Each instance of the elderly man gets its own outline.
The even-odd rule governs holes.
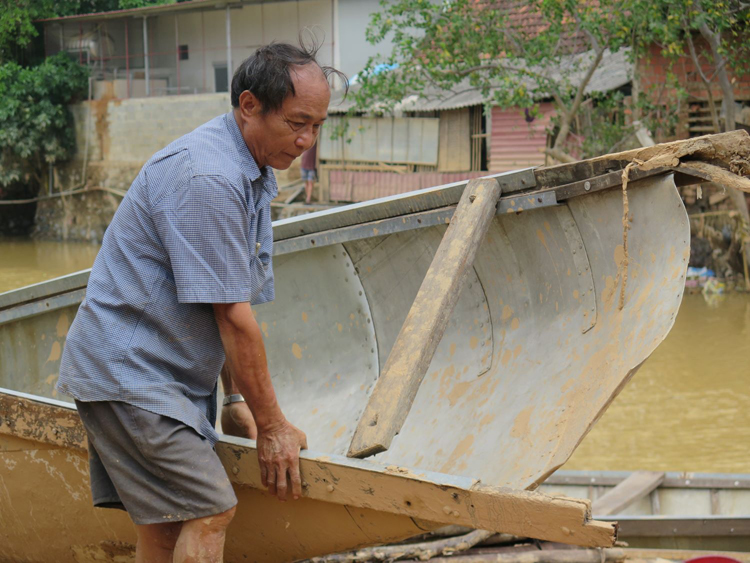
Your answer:
[[[235,511],[236,497],[215,451],[216,387],[220,370],[227,394],[222,411],[224,431],[257,439],[262,483],[282,500],[301,495],[298,452],[307,445],[305,434],[287,421],[277,402],[269,374],[263,342],[251,306],[274,299],[270,202],[278,192],[272,168],[284,169],[314,144],[326,115],[330,94],[327,76],[335,70],[318,66],[314,50],[276,43],[261,48],[241,65],[232,79],[232,111],[214,119],[156,153],[143,168],[115,214],[91,273],[86,297],[71,328],[62,361],[57,390],[74,397],[89,438],[92,495],[95,506],[125,508],[137,527],[137,562],[221,562],[226,531]]]

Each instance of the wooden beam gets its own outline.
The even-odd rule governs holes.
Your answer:
[[[448,228],[431,264],[362,415],[350,445],[347,456],[362,458],[387,450],[404,423],[460,294],[463,283],[495,214],[501,188],[495,178],[472,179],[464,191]]]
[[[348,506],[404,515],[424,521],[453,524],[540,539],[593,547],[611,547],[616,539],[616,524],[591,520],[591,505],[589,500],[547,496],[541,493],[486,486],[473,479],[427,472],[419,472],[406,468],[303,451],[300,457],[300,465],[303,482],[303,497]],[[86,448],[85,430],[75,409],[61,402],[36,398],[24,394],[0,391],[0,434],[57,446],[61,448],[82,450]],[[256,445],[254,441],[224,436],[215,448],[234,486],[262,489]],[[296,502],[288,502],[288,510],[295,510]]]
[[[594,501],[592,507],[593,512],[599,516],[606,516],[619,513],[626,508],[638,500],[649,494],[661,484],[664,480],[665,476],[665,472],[639,471],[635,471],[620,483],[601,497]]]
[[[612,547],[616,539],[616,523],[592,521],[590,500],[548,496],[541,493],[488,486],[469,478],[420,471],[393,465],[387,466],[363,460],[357,460],[336,456],[328,456],[302,451],[300,460],[304,497],[350,506],[409,516],[424,521],[442,524],[453,524],[490,531],[590,547]],[[238,438],[224,437],[215,448],[234,484],[262,489],[259,466],[254,442]]]

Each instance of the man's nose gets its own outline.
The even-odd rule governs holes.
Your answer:
[[[315,134],[313,131],[312,127],[306,127],[298,136],[295,142],[296,146],[301,149],[306,150],[311,147],[315,140]]]

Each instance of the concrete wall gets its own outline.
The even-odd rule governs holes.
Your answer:
[[[104,99],[72,106],[76,132],[77,152],[71,161],[54,169],[55,193],[85,188],[101,188],[126,192],[143,165],[153,154],[171,142],[209,120],[228,111],[230,107],[229,94],[206,94],[193,96],[141,98],[128,100]],[[42,238],[100,241],[116,209],[120,198],[110,192],[95,191],[38,202],[34,234]],[[88,159],[84,158],[88,145]]]
[[[382,10],[378,0],[338,0],[338,7],[340,27],[338,35],[340,46],[340,69],[350,77],[362,70],[369,57],[379,54],[389,54],[392,48],[392,43],[387,40],[376,45],[372,45],[366,41],[365,34],[372,13]]]

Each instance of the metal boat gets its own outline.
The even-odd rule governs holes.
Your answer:
[[[365,415],[388,410],[370,400],[393,378],[384,376],[392,352],[406,337],[401,329],[423,290],[434,260],[476,184],[461,182],[279,221],[274,224],[276,301],[255,308],[263,332],[275,388],[286,416],[306,432],[311,450],[302,453],[304,499],[281,504],[261,487],[253,441],[225,436],[216,447],[241,500],[225,547],[228,561],[290,561],[404,539],[449,524],[589,546],[612,546],[616,535],[615,524],[592,520],[590,501],[546,496],[533,490],[563,464],[617,394],[670,331],[682,297],[689,254],[689,223],[676,184],[728,173],[729,162],[750,158],[750,137],[744,132],[695,139],[554,167],[492,175],[502,191],[460,284],[421,377],[402,376],[416,385],[404,407],[401,394],[394,395],[402,416],[383,445],[367,451],[368,460],[351,458],[355,439],[374,426]],[[73,405],[53,392],[67,331],[85,294],[88,270],[0,295],[0,561],[122,561],[133,555],[134,531],[125,513],[92,508],[88,490],[85,435]]]
[[[548,494],[587,499],[592,500],[592,510],[595,518],[610,518],[618,521],[618,538],[634,548],[750,551],[750,474],[720,474],[642,471],[584,471],[560,470],[549,477],[538,489]]]

